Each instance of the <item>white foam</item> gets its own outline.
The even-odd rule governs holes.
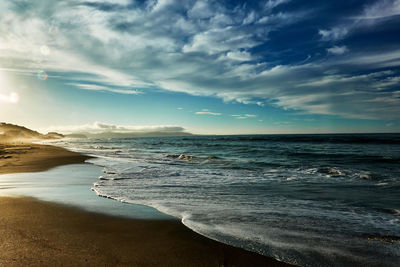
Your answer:
[[[202,160],[201,165],[193,161],[171,160],[165,157],[166,153],[139,153],[129,154],[130,148],[120,148],[124,155],[104,154],[104,149],[99,149],[95,152],[99,157],[90,161],[95,164],[104,166],[104,173],[92,187],[97,195],[118,201],[149,206],[169,215],[181,219],[183,224],[207,237],[296,263],[302,263],[298,259],[314,253],[324,254],[323,257],[328,258],[335,256],[353,257],[346,252],[353,244],[347,244],[343,236],[337,237],[357,225],[357,231],[366,229],[365,225],[378,226],[390,231],[396,227],[390,222],[381,223],[382,219],[381,214],[371,214],[360,208],[356,210],[349,210],[346,204],[334,202],[326,203],[311,199],[302,199],[304,192],[310,192],[308,196],[313,196],[313,184],[333,183],[345,178],[352,178],[361,182],[362,175],[373,175],[369,173],[358,173],[337,167],[314,168],[307,166],[300,168],[266,168],[258,172],[244,168],[231,169],[221,168],[216,169]],[[320,241],[329,242],[329,246],[320,247]],[[286,189],[279,192],[281,183],[287,185]],[[318,188],[317,194],[324,189]],[[383,182],[376,185],[384,185]]]

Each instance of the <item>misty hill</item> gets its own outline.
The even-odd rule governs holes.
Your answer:
[[[48,139],[59,139],[64,137],[64,135],[54,132],[50,132],[47,134],[42,134],[36,131],[31,130],[25,127],[6,123],[2,122],[4,123],[0,123],[0,142],[17,142],[30,141]]]
[[[25,127],[11,124],[2,122],[4,123],[0,123],[0,142],[29,142],[37,140],[50,139],[60,139],[65,137],[70,138],[125,138],[148,137],[177,136],[189,136],[193,134],[189,133],[177,131],[142,131],[122,132],[106,131],[97,133],[83,132],[77,132],[69,134],[64,135],[56,132],[50,132],[46,134],[42,134],[36,131],[29,129]]]
[[[174,136],[188,136],[192,135],[191,133],[181,132],[170,132],[156,131],[154,132],[129,132],[123,133],[113,132],[91,133],[86,132],[70,134],[65,135],[65,137],[76,138],[126,138],[147,137],[153,137]]]
[[[88,138],[85,134],[81,134],[77,133],[78,134],[66,134],[65,137],[70,138]]]

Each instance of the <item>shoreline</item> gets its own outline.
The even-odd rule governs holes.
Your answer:
[[[201,235],[188,228],[179,220],[132,219],[86,211],[72,206],[43,201],[28,197],[0,197],[0,231],[0,249],[5,252],[0,255],[0,265],[52,264],[61,265],[66,262],[76,265],[120,265],[143,266],[290,266],[290,265],[262,255],[216,241]],[[12,145],[0,144],[0,174],[45,171],[57,166],[76,163],[82,163],[90,157],[54,146],[30,144]]]
[[[0,174],[20,173],[31,172],[38,172],[45,171],[58,166],[70,164],[83,163],[88,159],[92,158],[92,157],[81,154],[59,147],[47,145],[27,143],[15,144],[10,144],[0,143]]]
[[[215,241],[195,233],[178,221],[170,220],[137,220],[111,216],[79,210],[73,207],[37,200],[27,197],[0,197],[0,231],[0,265],[62,265],[66,263],[73,266],[90,265],[111,266],[118,265],[141,266],[290,266],[285,263]]]

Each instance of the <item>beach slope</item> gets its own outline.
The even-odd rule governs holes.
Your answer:
[[[178,221],[170,220],[137,220],[114,217],[82,211],[74,208],[48,202],[44,202],[29,198],[0,197],[0,266],[59,266],[63,265],[74,266],[220,266],[287,266],[287,265],[269,258],[211,240],[193,232]]]

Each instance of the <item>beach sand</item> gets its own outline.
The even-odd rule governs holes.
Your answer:
[[[38,200],[26,197],[0,197],[0,266],[152,266],[288,266],[288,265],[270,258],[217,242],[202,236],[189,229],[177,220],[144,220],[115,217],[83,211],[73,207]],[[19,145],[0,145],[0,173],[33,172],[42,171],[59,165],[83,162],[88,157],[56,147],[29,144]]]
[[[90,157],[66,150],[62,148],[53,146],[33,144],[29,143],[11,144],[0,143],[0,174],[10,173],[35,172],[44,171],[57,166],[68,164],[82,163]]]

